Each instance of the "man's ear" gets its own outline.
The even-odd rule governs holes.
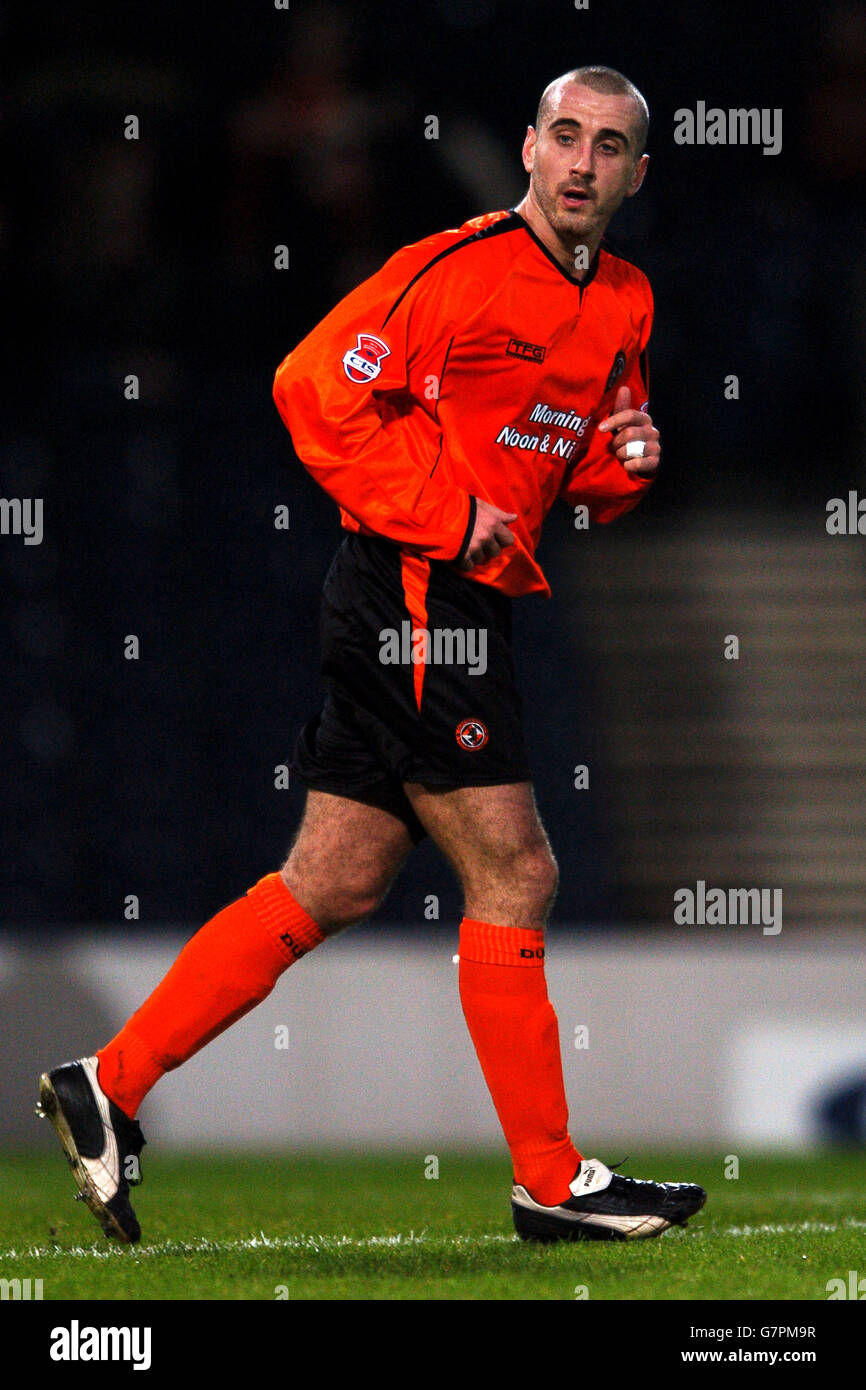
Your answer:
[[[537,134],[535,130],[532,126],[528,126],[522,149],[522,158],[524,167],[527,173],[531,173],[534,165],[534,152],[537,138]]]
[[[640,158],[636,164],[627,196],[634,196],[642,185],[648,168],[650,157],[644,153]]]

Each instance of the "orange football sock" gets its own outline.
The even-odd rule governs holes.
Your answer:
[[[544,969],[544,934],[540,931],[499,926],[465,918],[460,925],[459,952],[459,988],[464,1015],[511,1154],[515,1179],[541,1204],[554,1206],[570,1198],[569,1185],[582,1158],[568,1135],[568,1121],[556,1015],[548,997]]]
[[[104,1092],[132,1119],[144,1096],[166,1071],[173,1070],[258,1004],[270,993],[283,971],[325,939],[321,930],[295,899],[277,872],[265,876],[240,899],[221,910],[190,939],[162,981],[111,1042],[97,1053],[99,1082]]]

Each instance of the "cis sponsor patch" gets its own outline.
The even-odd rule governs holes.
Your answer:
[[[358,333],[356,346],[347,350],[343,356],[342,363],[347,378],[355,384],[365,384],[380,376],[382,359],[390,354],[390,348],[377,336],[366,333]]]

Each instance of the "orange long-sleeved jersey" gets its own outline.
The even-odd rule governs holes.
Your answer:
[[[379,271],[344,298],[278,367],[274,385],[274,399],[307,471],[339,503],[344,528],[389,538],[409,552],[449,562],[461,555],[474,522],[476,496],[518,516],[510,526],[517,543],[466,575],[512,595],[551,590],[534,556],[545,516],[557,497],[587,506],[592,521],[606,523],[633,507],[652,481],[627,475],[597,424],[611,411],[618,386],[630,386],[633,408],[645,404],[648,391],[646,357],[653,307],[649,283],[641,271],[603,248],[581,284],[564,271],[518,213],[500,210],[401,249]]]

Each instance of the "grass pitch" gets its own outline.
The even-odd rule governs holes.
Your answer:
[[[134,1195],[144,1234],[138,1247],[119,1247],[106,1240],[83,1204],[73,1204],[74,1185],[58,1146],[57,1155],[0,1154],[0,1278],[42,1279],[44,1300],[575,1300],[828,1300],[827,1282],[862,1268],[866,1221],[866,1154],[850,1153],[775,1159],[740,1156],[740,1177],[726,1180],[724,1156],[633,1153],[624,1171],[635,1176],[699,1182],[709,1190],[708,1203],[686,1230],[635,1243],[583,1243],[549,1247],[528,1246],[514,1238],[509,1206],[510,1172],[507,1159],[439,1154],[439,1179],[425,1178],[425,1156],[241,1156],[144,1154],[145,1183]]]

